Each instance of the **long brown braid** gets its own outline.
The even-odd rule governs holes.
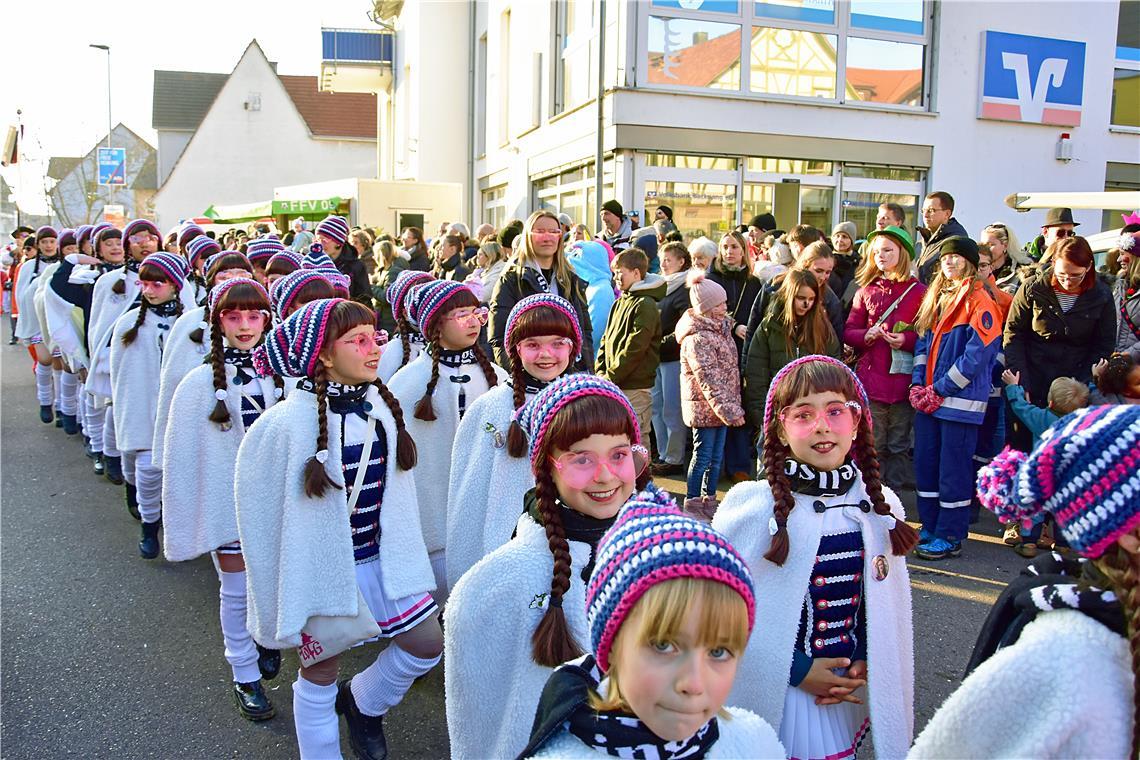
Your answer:
[[[511,367],[511,374],[513,389],[513,408],[518,411],[526,402],[525,387],[526,382],[521,360],[516,347],[512,345],[508,355]],[[517,420],[512,419],[508,429],[507,442],[508,454],[515,458],[523,458],[527,452],[527,440],[524,432]]]
[[[489,389],[498,386],[498,376],[491,362],[482,349],[478,342],[473,345],[473,350],[476,361],[483,373]]]
[[[318,434],[316,444],[317,452],[328,450],[327,400],[327,380],[326,369],[323,363],[318,362],[313,378],[316,392],[317,406]],[[343,487],[332,481],[328,474],[324,463],[320,462],[315,454],[307,460],[304,473],[304,487],[306,495],[310,497],[322,497],[330,486],[339,489]]]
[[[871,499],[873,508],[876,514],[886,516],[891,514],[890,507],[883,496],[879,461],[874,444],[869,410],[864,410],[860,419],[857,437],[852,447],[855,462],[861,473],[865,489]],[[896,517],[889,531],[892,553],[896,556],[906,556],[919,542],[919,534],[912,526]]]
[[[149,307],[149,303],[145,298],[141,300],[137,317],[135,324],[122,335],[121,339],[122,345],[127,346],[131,345],[136,338],[139,330],[144,322]]]
[[[432,358],[432,366],[431,375],[424,394],[417,403],[414,410],[414,417],[423,421],[435,421],[437,417],[432,404],[432,397],[439,378],[439,363],[441,351],[438,341],[438,328],[429,339],[428,351],[430,350]]]
[[[214,391],[226,392],[227,384],[225,375],[224,352],[222,341],[222,331],[215,325],[211,332],[211,346],[210,361],[212,368]],[[212,422],[216,423],[222,431],[228,431],[232,426],[231,415],[225,400],[218,398],[208,418]]]
[[[124,295],[126,291],[125,283],[126,279],[126,270],[124,265],[124,276],[116,281],[111,287],[112,292],[118,295]]]
[[[582,654],[581,648],[573,638],[562,607],[562,600],[571,585],[571,558],[570,549],[556,499],[557,491],[551,475],[547,468],[542,468],[536,476],[535,495],[553,560],[553,570],[549,597],[544,614],[532,636],[532,658],[537,664],[547,667],[555,667]]]
[[[779,420],[774,415],[764,433],[763,457],[766,475],[773,498],[773,514],[778,531],[772,536],[770,548],[763,557],[780,566],[786,561],[789,549],[789,538],[787,528],[787,519],[795,504],[790,482],[784,468],[784,463],[791,453],[787,445],[779,439]]]
[[[409,362],[411,354],[411,349],[410,332],[414,329],[408,321],[405,316],[401,315],[397,321],[397,328],[399,333],[402,346],[402,360],[400,366],[401,368]]]
[[[204,326],[200,325],[188,334],[189,339],[195,343],[200,344],[203,342],[205,335],[205,331]],[[211,317],[209,305],[208,304],[202,307],[204,309],[202,321],[203,324],[211,324]]]
[[[1121,604],[1131,656],[1131,668],[1134,675],[1133,698],[1133,715],[1134,719],[1131,757],[1140,757],[1140,575],[1126,550],[1117,541],[1100,557],[1092,562],[1109,581],[1113,591]]]
[[[397,432],[396,450],[397,454],[397,463],[400,469],[407,471],[415,467],[418,456],[415,442],[411,435],[406,430],[403,412],[400,403],[383,382],[378,379],[372,383],[387,406],[394,419]]]

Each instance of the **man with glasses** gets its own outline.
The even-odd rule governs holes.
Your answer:
[[[925,245],[918,259],[918,279],[928,287],[938,269],[941,250],[945,241],[953,237],[970,237],[969,233],[954,217],[954,199],[949,193],[942,191],[935,191],[925,197],[921,212],[925,229],[930,233],[925,240]]]
[[[1043,258],[1051,245],[1058,240],[1077,235],[1075,227],[1080,225],[1073,218],[1071,208],[1053,208],[1048,210],[1040,235],[1026,245],[1024,250],[1030,259],[1043,265],[1049,264]]]

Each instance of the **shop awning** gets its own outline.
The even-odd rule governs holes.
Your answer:
[[[342,201],[338,196],[324,199],[302,200],[277,200],[243,204],[212,205],[201,215],[219,223],[232,223],[281,216],[322,216],[336,213]]]

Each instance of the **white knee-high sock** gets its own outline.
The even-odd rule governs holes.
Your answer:
[[[440,656],[430,659],[417,658],[393,643],[388,646],[369,667],[357,674],[351,681],[352,693],[358,707],[363,714],[373,716],[384,715],[390,709],[399,703],[415,679],[431,670],[440,660]]]
[[[70,416],[74,416],[77,411],[77,397],[78,379],[75,374],[67,372],[62,372],[60,378],[61,382],[60,405],[59,409],[62,414]]]
[[[117,457],[121,456],[121,452],[117,448],[117,443],[112,406],[107,406],[103,411],[104,416],[103,433],[103,452],[105,456],[113,457]]]
[[[63,371],[60,369],[54,369],[53,367],[52,371],[54,387],[54,404],[57,412],[63,413],[60,410],[62,398],[62,393],[63,389],[62,384],[62,379]]]
[[[299,675],[293,686],[293,704],[295,727],[301,760],[329,760],[333,758],[341,758],[339,740],[339,721],[335,709],[337,687],[335,683],[325,686],[318,685],[305,680]]]
[[[37,363],[35,370],[37,400],[40,406],[49,406],[53,404],[54,397],[53,376],[53,371],[50,364]]]
[[[234,681],[240,683],[247,683],[259,681],[261,677],[257,662],[258,654],[256,647],[247,627],[246,572],[219,572],[220,582],[220,619],[225,648],[225,656],[231,667]]]
[[[149,523],[159,522],[161,515],[161,505],[162,471],[151,464],[151,450],[135,451],[135,483],[137,490],[137,499],[142,522]]]
[[[104,409],[98,406],[93,395],[84,392],[85,421],[84,428],[91,442],[92,449],[97,453],[102,453],[104,449],[104,429],[105,413]]]

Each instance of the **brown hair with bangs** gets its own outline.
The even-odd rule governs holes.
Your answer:
[[[582,654],[582,649],[572,636],[562,608],[562,598],[570,586],[571,554],[557,501],[559,494],[552,475],[549,461],[555,451],[569,451],[576,444],[595,434],[628,436],[631,445],[637,438],[636,420],[631,419],[628,409],[616,399],[598,395],[587,395],[570,402],[556,413],[550,421],[541,449],[536,452],[535,497],[554,562],[550,593],[546,611],[532,636],[532,660],[546,667],[555,667]],[[648,483],[648,473],[642,473],[634,487],[640,491]]]
[[[1079,294],[1083,294],[1095,287],[1097,280],[1095,265],[1095,258],[1091,247],[1085,238],[1080,236],[1073,236],[1055,241],[1048,249],[1044,258],[1052,264],[1060,259],[1074,266],[1078,266],[1086,269],[1086,273],[1075,291]],[[1062,287],[1051,270],[1050,275],[1052,286],[1057,289]]]
[[[748,613],[747,604],[737,591],[718,581],[689,577],[680,577],[657,583],[649,588],[634,605],[616,635],[610,652],[609,685],[605,699],[593,692],[589,695],[590,706],[597,711],[633,711],[621,691],[620,678],[616,665],[627,650],[651,644],[676,642],[681,629],[692,614],[696,605],[700,602],[700,613],[698,621],[699,640],[686,644],[706,649],[725,648],[737,658],[742,657],[749,638]],[[722,708],[718,717],[727,718],[729,714]]]
[[[267,277],[274,275],[284,276],[297,270],[299,267],[296,260],[288,256],[280,256],[274,255],[266,265],[265,273]]]
[[[214,390],[226,393],[227,383],[225,373],[223,333],[220,322],[220,313],[225,310],[260,310],[270,314],[270,304],[259,289],[246,282],[240,282],[229,288],[221,298],[216,311],[210,315],[211,323],[211,351],[209,359],[212,369]],[[232,418],[225,400],[217,399],[214,407],[208,417],[209,421],[216,423],[223,432],[232,429]],[[280,376],[272,375],[275,388],[283,392],[283,383]],[[262,341],[269,326],[268,319],[262,333]],[[268,408],[269,404],[267,399],[264,407]]]
[[[423,333],[430,345],[432,360],[432,369],[430,379],[423,395],[416,404],[414,411],[415,418],[424,421],[434,421],[438,418],[432,404],[432,398],[439,379],[439,363],[442,349],[439,343],[443,318],[456,309],[478,307],[482,305],[477,296],[469,289],[465,287],[457,290],[441,304],[429,323],[423,326]],[[477,340],[472,347],[477,361],[490,388],[497,387],[498,376]]]
[[[141,298],[138,314],[135,324],[124,333],[121,339],[123,346],[130,346],[136,338],[138,332],[145,320],[150,305],[146,298]],[[139,270],[138,277],[139,281],[174,283],[160,268],[152,264],[143,264]],[[175,321],[182,314],[183,306],[178,288],[176,288],[173,298],[176,302]]]
[[[286,318],[309,302],[317,300],[337,298],[337,291],[329,281],[321,276],[309,280],[296,290],[289,304],[287,313],[282,313],[282,319]]]
[[[910,256],[900,240],[890,233],[880,232],[867,247],[864,259],[856,274],[856,281],[861,286],[866,286],[879,277],[898,282],[906,282],[911,276],[911,263]],[[885,272],[880,271],[874,259],[874,250],[879,240],[884,240],[893,244],[898,249],[898,257],[894,267]]]
[[[771,390],[772,415],[764,432],[763,457],[766,475],[772,493],[777,530],[764,557],[777,565],[784,565],[789,549],[787,519],[795,504],[790,482],[785,472],[785,462],[791,455],[790,447],[780,438],[783,432],[778,412],[806,396],[817,393],[834,392],[863,406],[863,400],[849,371],[825,361],[810,361],[792,368]],[[873,442],[870,408],[862,408],[856,437],[851,449],[854,461],[861,473],[864,486],[876,515],[892,515],[883,495],[878,458]],[[918,542],[918,532],[904,521],[896,519],[889,532],[893,554],[904,557]]]
[[[509,335],[505,336],[505,340],[510,346],[508,353],[513,391],[513,405],[516,410],[522,407],[526,400],[525,392],[526,382],[523,364],[517,346],[522,340],[543,336],[561,336],[574,341],[576,350],[580,350],[579,341],[572,324],[562,312],[547,306],[538,306],[522,313],[516,320]],[[513,419],[508,429],[507,446],[509,455],[516,458],[525,456],[527,448],[526,436],[518,422]],[[574,372],[574,355],[569,360],[566,372]]]
[[[249,261],[244,255],[236,253],[224,253],[217,259],[206,273],[205,280],[207,292],[216,284],[215,280],[218,273],[230,269],[240,268],[248,272],[251,279],[253,275],[252,267]],[[189,333],[189,337],[194,343],[201,344],[205,339],[205,332],[202,327],[198,327]],[[202,322],[208,324],[212,322],[208,302],[204,309]]]
[[[796,355],[796,344],[804,346],[808,354],[822,354],[827,350],[829,339],[834,330],[826,316],[823,290],[827,285],[821,285],[813,273],[805,269],[791,269],[786,272],[777,294],[772,313],[779,316],[783,323],[786,348],[789,355]],[[795,313],[795,299],[801,287],[807,287],[812,290],[815,296],[812,306],[804,316],[798,317]]]
[[[329,316],[320,350],[321,354],[329,354],[334,343],[350,330],[363,325],[375,326],[375,316],[371,309],[358,302],[343,299],[333,307]],[[392,414],[397,432],[396,451],[396,461],[401,470],[410,470],[415,466],[417,458],[416,444],[406,429],[401,405],[378,377],[372,384]],[[316,451],[322,451],[328,448],[327,411],[327,371],[323,362],[318,362],[312,378],[316,385],[318,432]],[[313,497],[322,497],[329,487],[340,489],[344,487],[332,481],[325,467],[314,455],[306,463],[304,474],[304,487],[306,495]]]

